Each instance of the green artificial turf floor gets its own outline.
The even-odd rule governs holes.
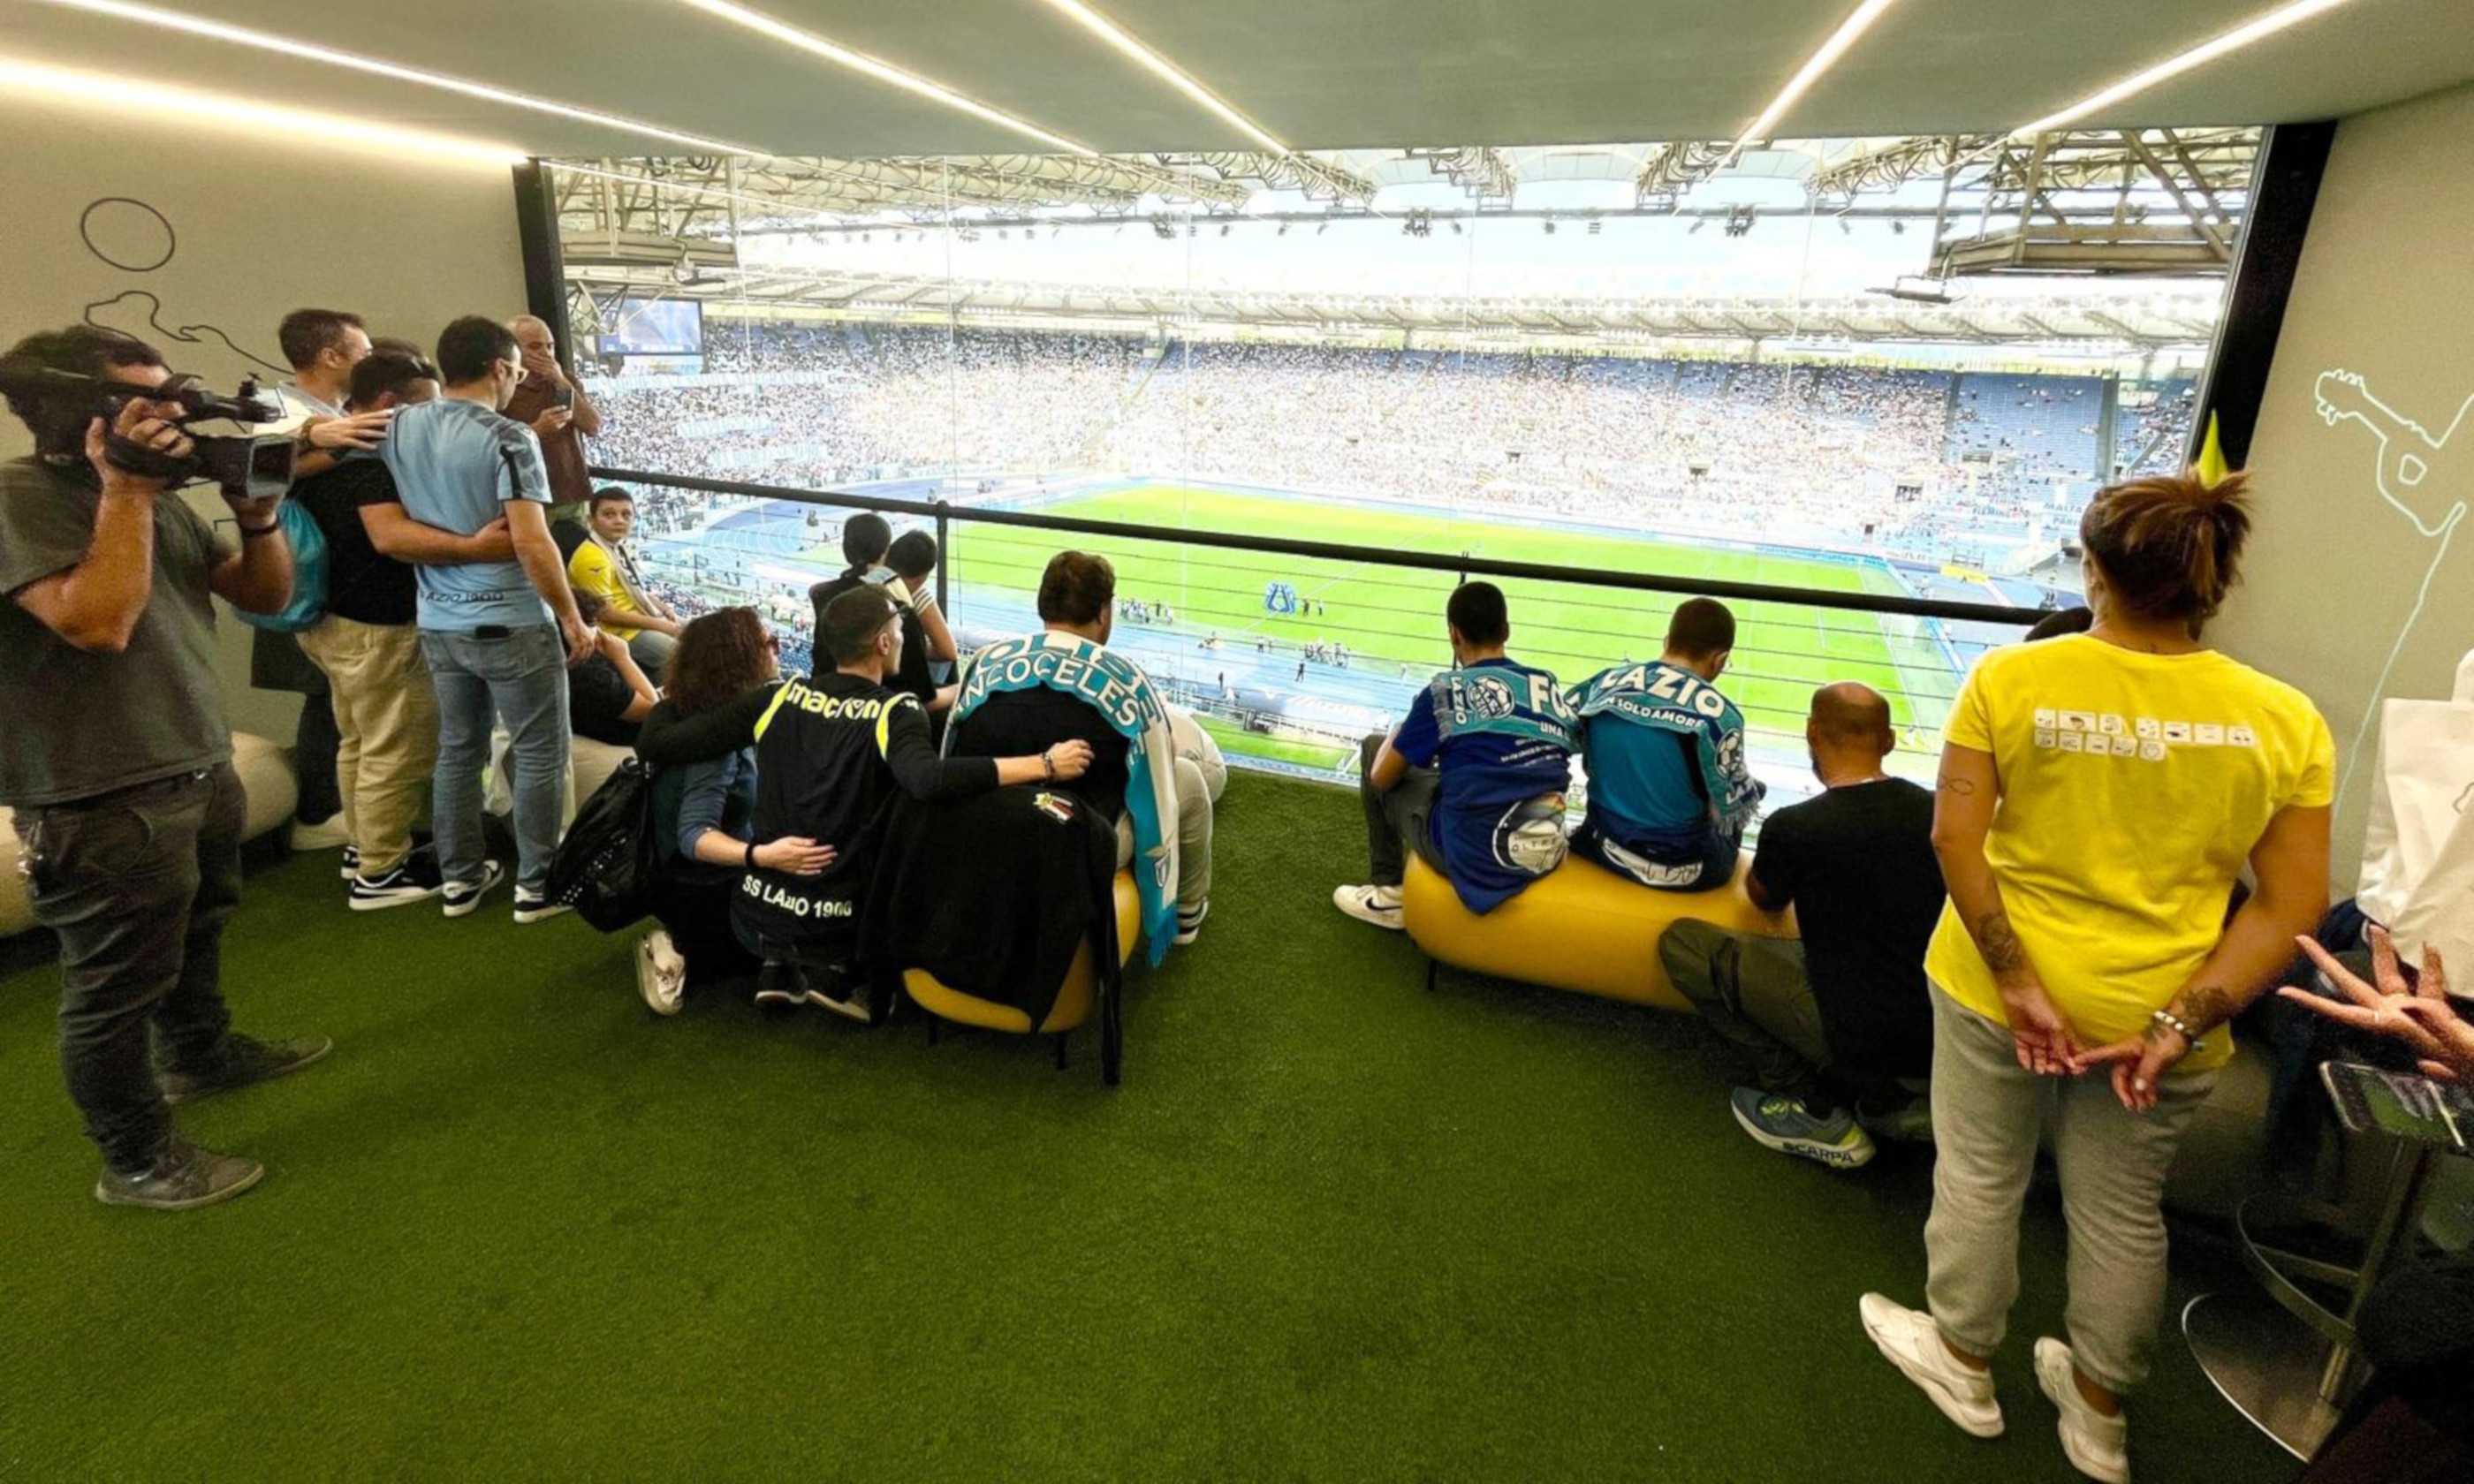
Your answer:
[[[333,1034],[336,1055],[293,1078],[183,1110],[195,1137],[266,1159],[269,1180],[230,1206],[177,1216],[102,1208],[87,1198],[95,1163],[58,1082],[50,967],[0,979],[0,1137],[12,1176],[0,1221],[0,1472],[8,1479],[643,1478],[1328,1480],[1624,1478],[1763,1484],[2068,1480],[2025,1346],[2059,1324],[2061,1229],[2050,1197],[2031,1200],[2014,1342],[1998,1366],[2012,1434],[1990,1444],[1959,1435],[1876,1355],[1855,1320],[1866,1287],[1920,1303],[1929,1159],[1905,1149],[1848,1175],[1763,1152],[1731,1122],[1706,1031],[1693,1019],[1450,974],[1428,995],[1414,945],[1334,913],[1326,896],[1362,862],[1358,810],[1340,791],[1241,774],[1221,805],[1215,910],[1201,942],[1131,989],[1125,1086],[1104,1090],[1089,1045],[1059,1074],[1042,1043],[967,1033],[931,1049],[917,1021],[871,1032],[818,1012],[782,1024],[718,997],[660,1021],[634,995],[627,946],[568,919],[521,929],[494,910],[451,923],[426,908],[348,914],[329,853],[257,871],[226,945],[227,986],[246,1029]],[[2292,1471],[2206,1388],[2169,1322],[2133,1438],[2142,1481],[2284,1479]]]

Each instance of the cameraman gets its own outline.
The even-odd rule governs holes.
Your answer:
[[[106,1162],[93,1193],[106,1203],[182,1210],[238,1195],[264,1176],[258,1161],[200,1149],[177,1136],[166,1105],[294,1071],[332,1049],[327,1038],[267,1043],[233,1032],[219,986],[219,934],[239,900],[244,805],[214,663],[212,593],[250,612],[277,611],[290,599],[293,562],[270,499],[231,499],[239,549],[229,549],[171,489],[181,481],[132,474],[108,462],[105,420],[70,399],[11,395],[8,405],[35,436],[36,455],[0,465],[0,689],[17,708],[8,747],[0,749],[0,802],[14,807],[36,918],[58,934],[62,967],[61,1058],[68,1089]],[[169,375],[153,347],[118,332],[80,325],[21,340],[8,360],[151,390]],[[177,460],[192,452],[179,403],[135,397],[109,419],[112,435]],[[159,1078],[148,1052],[150,1024],[164,1065]]]

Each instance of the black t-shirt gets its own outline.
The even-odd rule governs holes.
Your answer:
[[[397,487],[384,462],[375,458],[352,459],[296,484],[290,493],[317,524],[327,546],[327,611],[361,623],[391,626],[411,625],[416,619],[416,581],[413,567],[376,551],[359,513],[366,505],[400,503]]]
[[[637,741],[641,724],[620,719],[636,697],[624,677],[606,657],[597,654],[569,671],[570,728],[575,734],[616,746],[634,747]]]
[[[948,752],[955,756],[1007,757],[1038,754],[1056,742],[1079,738],[1090,744],[1094,755],[1091,767],[1080,778],[1054,785],[1078,797],[1105,819],[1113,821],[1124,813],[1128,773],[1128,740],[1115,730],[1097,709],[1073,695],[1042,685],[989,695],[968,718],[953,724]]]
[[[836,863],[820,875],[804,878],[762,868],[750,873],[736,909],[743,922],[766,938],[803,944],[848,935],[855,922],[856,903],[871,874],[875,821],[898,790],[926,801],[957,797],[995,787],[997,773],[991,761],[938,758],[929,739],[925,713],[913,696],[847,674],[830,671],[811,679],[789,681],[768,699],[753,728],[758,778],[751,837],[758,842],[799,835],[836,847]]]
[[[1944,884],[1930,840],[1934,795],[1903,778],[1829,789],[1814,799],[1780,810],[1763,822],[1752,872],[1769,901],[1797,909],[1809,978],[1833,1060],[1879,1076],[1924,1076],[1930,1068],[1931,1019],[1923,961],[1944,903]]]

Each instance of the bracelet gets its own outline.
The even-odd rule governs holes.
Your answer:
[[[744,869],[751,870],[757,869],[756,854],[757,846],[751,841],[746,845],[744,852]]]
[[[2201,1043],[2200,1035],[2188,1023],[2166,1009],[2159,1009],[2151,1013],[2151,1021],[2160,1023],[2184,1036],[2189,1049],[2195,1051]]]
[[[277,520],[260,527],[251,527],[235,522],[243,539],[266,536],[278,532],[280,527],[280,521]]]
[[[1055,770],[1052,751],[1044,750],[1040,756],[1043,765],[1045,781],[1054,781],[1055,777]]]

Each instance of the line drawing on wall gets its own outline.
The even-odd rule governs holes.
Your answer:
[[[171,262],[178,251],[178,235],[169,218],[159,209],[133,197],[108,196],[89,203],[79,215],[78,233],[88,253],[102,264],[124,273],[142,274],[157,272]],[[218,346],[242,361],[279,375],[289,374],[286,367],[243,349],[226,330],[209,323],[165,324],[161,297],[147,289],[129,289],[85,305],[81,317],[87,324],[134,334],[141,306],[146,339],[160,345]]]
[[[2377,442],[2374,485],[2381,499],[2407,518],[2418,535],[2432,541],[2435,548],[2412,607],[2366,699],[2364,715],[2348,753],[2338,791],[2341,800],[2346,792],[2398,658],[2423,613],[2432,587],[2468,509],[2462,474],[2455,480],[2435,479],[2439,460],[2456,433],[2474,413],[2474,394],[2468,395],[2444,431],[2435,437],[2421,423],[2399,413],[2371,393],[2363,374],[2343,370],[2323,371],[2315,383],[2315,410],[2329,428],[2350,420],[2367,429]]]

